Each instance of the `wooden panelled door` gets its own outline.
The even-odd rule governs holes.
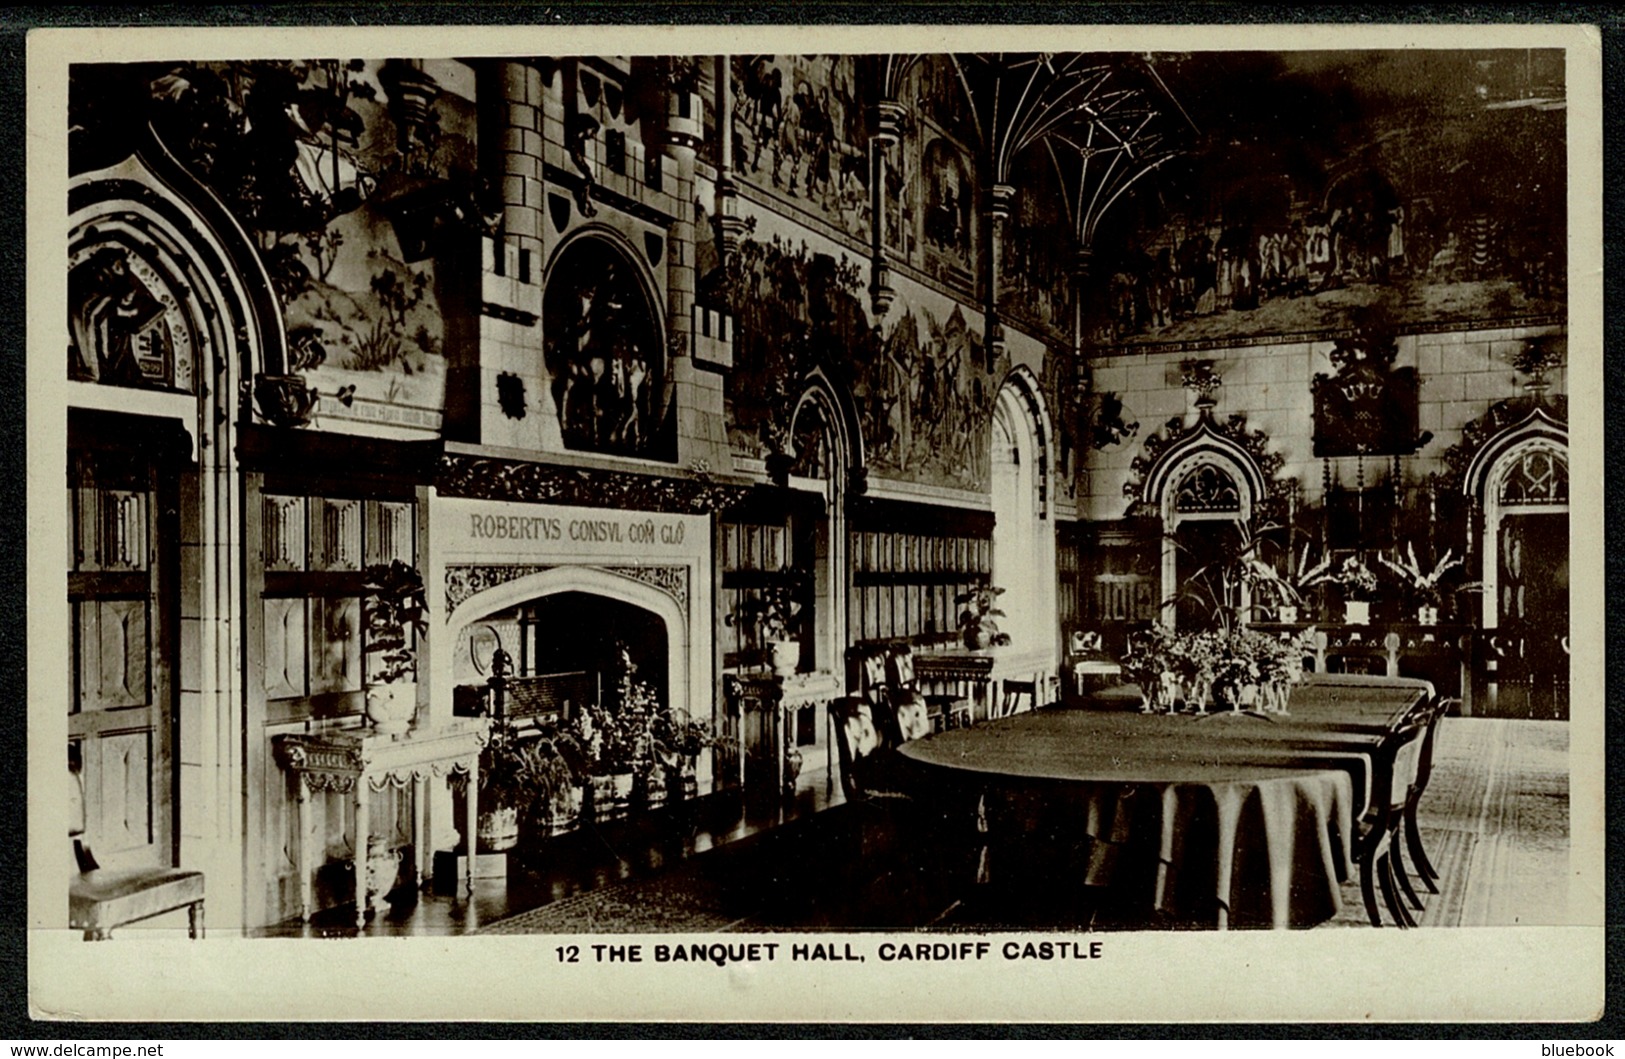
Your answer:
[[[69,578],[70,629],[69,672],[69,765],[84,779],[85,840],[103,867],[162,866],[174,860],[172,727],[174,687],[171,674],[176,615],[176,490],[150,461],[127,452],[88,449],[69,452]]]

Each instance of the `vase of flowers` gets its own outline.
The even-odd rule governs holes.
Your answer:
[[[1171,654],[1185,708],[1205,714],[1219,652],[1219,644],[1222,634],[1214,632],[1202,632],[1177,637],[1171,646]]]
[[[1175,706],[1175,692],[1177,687],[1172,650],[1174,633],[1161,623],[1153,623],[1149,628],[1131,635],[1128,641],[1128,649],[1121,661],[1122,672],[1141,689],[1141,713],[1172,711]]]
[[[422,578],[415,568],[397,559],[388,564],[374,564],[364,570],[362,605],[365,652],[369,659],[365,714],[379,733],[402,735],[410,728],[416,709],[416,644],[427,632],[426,603]]]
[[[618,818],[626,814],[634,784],[638,745],[634,724],[620,714],[601,707],[589,707],[579,720],[581,738],[589,760],[592,816],[600,821]]]
[[[1005,589],[990,585],[982,585],[957,594],[954,601],[963,607],[958,616],[958,623],[963,641],[970,650],[983,650],[993,646],[1005,646],[1010,644],[1011,638],[999,629],[997,619],[1006,615],[997,605],[998,597],[1005,593]]]
[[[718,744],[709,724],[691,718],[686,711],[675,709],[659,713],[651,726],[654,757],[665,771],[666,787],[669,798],[688,799],[698,796],[698,760],[705,751]]]
[[[1333,571],[1329,562],[1324,562],[1310,573],[1308,584],[1329,583],[1338,585],[1342,590],[1345,608],[1345,619],[1348,624],[1364,625],[1370,622],[1370,606],[1378,587],[1378,580],[1375,573],[1357,553],[1352,553]]]
[[[1212,643],[1212,659],[1210,665],[1210,685],[1215,707],[1238,711],[1253,704],[1261,676],[1259,660],[1259,636],[1246,630],[1234,630],[1228,634],[1216,635]]]

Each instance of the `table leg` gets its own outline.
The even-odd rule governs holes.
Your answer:
[[[301,772],[296,779],[297,786],[298,868],[300,876],[300,903],[301,921],[308,923],[311,917],[314,899],[309,847],[310,829],[309,808],[310,790]]]
[[[425,822],[428,781],[426,776],[420,775],[414,778],[413,787],[413,815],[414,885],[420,889],[425,885],[426,843],[426,829]]]
[[[467,858],[467,869],[464,879],[465,892],[471,896],[473,892],[474,865],[477,851],[478,794],[479,788],[479,761],[477,753],[469,759],[468,770],[468,784],[465,815],[465,843]]]
[[[776,790],[781,801],[785,796],[786,748],[786,727],[784,723],[784,708],[781,703],[773,709],[773,727],[771,737],[777,749],[776,758]]]
[[[355,830],[353,857],[353,869],[355,881],[356,909],[356,923],[358,930],[364,928],[368,904],[367,877],[369,814],[370,808],[366,778],[364,774],[356,779]]]

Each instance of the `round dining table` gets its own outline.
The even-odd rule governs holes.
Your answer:
[[[1349,877],[1354,829],[1369,797],[1374,757],[1395,725],[1432,692],[1420,683],[1327,680],[1296,688],[1286,715],[1231,713],[1154,715],[1058,708],[1044,709],[907,743],[899,753],[974,809],[984,842],[982,878],[1020,887],[1021,876],[1043,865],[1070,873],[1073,884],[1095,888],[1140,922],[1225,929],[1233,926],[1302,927],[1330,919],[1340,908],[1339,884]]]

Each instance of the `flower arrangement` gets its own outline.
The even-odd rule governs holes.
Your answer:
[[[599,707],[591,707],[582,714],[582,725],[585,735],[591,771],[597,775],[613,775],[630,773],[636,770],[637,765],[649,757],[653,745],[648,730],[648,714],[641,710],[627,709],[612,711]]]
[[[1187,709],[1204,712],[1210,693],[1215,701],[1239,710],[1249,694],[1266,710],[1284,711],[1288,687],[1301,678],[1304,646],[1313,640],[1314,630],[1274,637],[1249,629],[1179,633],[1157,623],[1131,636],[1122,664],[1124,673],[1142,689],[1142,713],[1162,709],[1173,712],[1181,699]]]
[[[967,647],[973,650],[983,649],[990,646],[1005,646],[1011,643],[1010,635],[1000,631],[996,619],[1006,615],[997,605],[997,598],[1004,593],[1005,589],[990,585],[982,585],[957,594],[954,601],[965,608],[958,614],[958,624]]]
[[[1260,662],[1261,646],[1271,642],[1266,638],[1246,630],[1235,630],[1225,634],[1213,634],[1209,667],[1210,685],[1218,696],[1234,706],[1243,686],[1259,684],[1262,673]]]
[[[1379,561],[1400,576],[1409,591],[1421,606],[1438,607],[1443,599],[1442,579],[1451,569],[1461,566],[1461,560],[1455,558],[1449,549],[1430,572],[1424,573],[1418,561],[1412,544],[1407,543],[1405,561],[1397,562],[1379,554]]]
[[[697,757],[704,750],[719,745],[709,723],[691,718],[686,711],[675,709],[656,714],[651,723],[651,733],[655,753],[669,765],[676,759]]]
[[[1347,600],[1368,600],[1375,596],[1379,582],[1376,574],[1356,552],[1346,557],[1340,567],[1334,572],[1323,572],[1312,580],[1311,584],[1324,582],[1340,585]]]
[[[1153,623],[1149,628],[1132,634],[1128,640],[1126,653],[1120,661],[1121,672],[1141,689],[1142,712],[1150,712],[1159,707],[1172,709],[1175,696],[1174,654],[1177,641],[1176,634],[1164,624]]]

